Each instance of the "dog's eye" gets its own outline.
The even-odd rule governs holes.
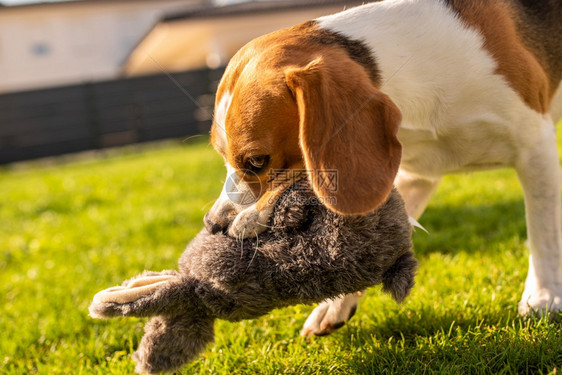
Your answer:
[[[244,168],[256,173],[263,171],[268,164],[269,162],[269,155],[258,155],[256,156],[252,156],[248,158],[247,157]]]

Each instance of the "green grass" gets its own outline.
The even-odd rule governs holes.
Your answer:
[[[132,374],[134,365],[129,357],[141,338],[145,319],[92,320],[86,311],[93,294],[147,269],[174,268],[186,243],[202,228],[202,217],[220,192],[224,172],[221,160],[204,141],[186,144],[171,143],[163,147],[145,149],[127,148],[89,158],[50,165],[32,163],[23,168],[6,168],[0,171],[0,374]],[[377,287],[370,289],[354,319],[337,333],[307,342],[297,335],[312,306],[299,306],[278,310],[257,320],[234,323],[219,321],[216,326],[216,340],[198,360],[183,369],[180,373],[239,374],[266,374],[495,373],[555,373],[562,370],[562,325],[539,318],[518,318],[516,306],[522,290],[527,264],[523,197],[514,172],[504,170],[446,177],[421,221],[431,234],[417,231],[414,236],[415,250],[421,264],[413,294],[399,307]]]

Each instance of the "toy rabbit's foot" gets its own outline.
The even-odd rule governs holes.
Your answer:
[[[214,340],[214,319],[203,316],[179,316],[168,318],[159,316],[152,319],[145,327],[145,333],[137,350],[132,356],[136,364],[136,373],[156,373],[175,370],[195,358],[208,344]]]
[[[170,281],[177,278],[178,273],[174,271],[165,271],[160,273],[146,272],[137,277],[124,282],[122,286],[112,287],[101,291],[94,296],[93,301],[89,308],[90,316],[94,318],[109,318],[119,316],[147,316],[147,311],[145,304],[139,302],[147,296],[168,285]]]

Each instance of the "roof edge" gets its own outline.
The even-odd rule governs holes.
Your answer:
[[[361,1],[337,0],[276,0],[272,1],[251,1],[222,6],[206,6],[183,12],[167,14],[162,18],[161,22],[170,22],[200,19],[218,18],[236,16],[252,15],[266,13],[272,13],[280,11],[289,11],[320,7],[341,5],[343,10],[347,6],[351,7],[356,6],[362,3]]]

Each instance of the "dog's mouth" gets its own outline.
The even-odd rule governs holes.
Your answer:
[[[275,210],[280,199],[291,194],[295,196],[300,195],[292,193],[296,190],[304,191],[306,185],[310,191],[309,184],[303,184],[307,179],[308,174],[303,170],[292,169],[268,170],[268,178],[265,182],[266,186],[260,185],[259,189],[249,187],[249,182],[242,179],[237,171],[236,176],[226,181],[223,192],[213,207],[204,217],[204,223],[208,232],[212,234],[226,233],[231,236],[244,237],[255,232],[256,236],[268,227],[271,221],[271,212]],[[251,178],[253,183],[259,183],[259,178]],[[257,189],[260,194],[255,194]]]

